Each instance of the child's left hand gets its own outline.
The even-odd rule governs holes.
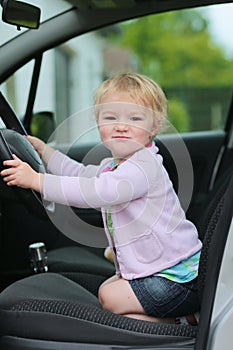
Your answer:
[[[1,171],[1,175],[8,186],[18,186],[18,187],[34,189],[36,191],[40,192],[40,175],[42,175],[33,170],[28,164],[22,161],[15,155],[13,155],[13,160],[5,160],[3,163],[4,166],[8,167],[8,168]]]

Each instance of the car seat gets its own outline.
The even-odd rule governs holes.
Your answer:
[[[98,249],[100,250],[99,254],[89,250],[84,246],[76,246],[69,246],[50,250],[47,254],[48,256],[48,267],[49,271],[59,273],[78,283],[84,287],[92,293],[97,296],[99,287],[102,282],[111,276],[115,274],[115,268],[113,264],[104,257],[104,249]]]
[[[157,349],[192,349],[205,350],[219,272],[233,212],[233,176],[229,183],[224,185],[221,189],[222,193],[211,216],[208,220],[208,224],[204,237],[199,269],[198,284],[201,305],[199,325],[193,326],[186,324],[174,324],[156,323],[132,319],[103,310],[101,308],[96,297],[78,284],[58,274],[52,273],[45,273],[32,276],[16,282],[5,289],[0,295],[0,348],[12,350],[33,349],[61,349],[65,350],[80,349],[101,349],[136,348],[153,346]]]

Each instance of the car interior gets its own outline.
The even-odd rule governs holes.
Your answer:
[[[193,85],[189,86],[190,76],[184,62],[177,66],[184,72],[181,83],[167,85],[162,81],[171,106],[170,114],[182,118],[177,123],[171,119],[165,131],[156,136],[155,141],[172,182],[188,218],[197,226],[199,236],[203,243],[198,278],[198,291],[201,305],[198,325],[182,324],[156,323],[132,319],[103,310],[98,301],[98,289],[102,282],[115,273],[114,264],[104,256],[107,245],[100,211],[96,209],[79,209],[44,201],[37,192],[8,186],[0,179],[0,348],[12,350],[38,349],[194,349],[198,350],[215,349],[212,331],[220,317],[214,318],[216,296],[219,286],[219,276],[230,230],[233,210],[232,196],[233,192],[233,105],[232,74],[233,60],[231,55],[219,56],[219,49],[210,48],[217,57],[211,72],[210,66],[211,58],[200,62],[193,75]],[[229,12],[233,10],[231,1],[195,0],[190,2],[171,0],[115,0],[111,1],[51,0],[52,17],[46,17],[46,2],[42,1],[41,24],[37,23],[41,12],[33,7],[26,8],[36,14],[36,24],[30,29],[21,29],[16,37],[1,45],[0,85],[0,170],[5,159],[11,159],[14,154],[40,172],[46,171],[40,157],[23,135],[31,134],[42,138],[56,148],[79,162],[97,164],[110,153],[100,143],[91,119],[93,111],[92,100],[93,91],[102,80],[118,69],[134,69],[148,74],[154,70],[156,75],[163,79],[160,69],[162,60],[166,61],[162,51],[160,63],[147,63],[148,57],[139,55],[143,48],[139,33],[134,52],[128,51],[136,35],[129,32],[134,26],[139,32],[141,23],[151,31],[151,23],[162,24],[165,42],[167,25],[166,18],[181,12],[181,19],[185,12],[194,17],[192,11],[201,8],[205,14],[205,8],[228,5]],[[45,245],[46,269],[38,272],[33,269],[29,254],[31,246],[40,246],[41,242]],[[193,36],[193,57],[185,56],[186,49],[182,48],[181,58],[186,57],[190,65],[196,58],[196,52],[200,49]],[[193,28],[195,35],[208,24],[201,22],[198,14]],[[169,32],[178,31],[177,42],[182,44],[177,17],[177,28],[172,21]],[[222,71],[206,84],[207,75],[211,77],[222,64]],[[11,19],[4,11],[3,26],[9,26]],[[153,61],[164,45],[152,49]],[[27,22],[16,23],[15,33],[21,27],[27,26]],[[98,80],[97,73],[100,56],[103,60]],[[221,74],[225,74],[226,83],[220,82]],[[166,67],[165,82],[171,72]],[[151,37],[150,45],[154,41],[159,44],[159,39]],[[32,5],[41,6],[35,1],[27,1]],[[15,5],[13,0],[9,5]]]

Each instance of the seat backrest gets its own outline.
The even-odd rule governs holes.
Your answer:
[[[207,340],[210,323],[219,273],[221,265],[224,250],[233,213],[233,176],[231,171],[231,176],[222,183],[206,211],[206,221],[203,227],[206,227],[205,232],[202,232],[203,236],[203,246],[200,259],[198,281],[198,288],[201,305],[200,321],[199,328],[199,335],[195,349],[202,350],[206,349]]]
[[[210,221],[215,210],[217,206],[225,192],[227,187],[228,186],[233,173],[233,164],[232,164],[217,181],[212,189],[209,193],[204,202],[201,206],[200,210],[200,214],[198,218],[196,218],[195,223],[197,227],[199,234],[199,238],[203,241],[206,232]]]

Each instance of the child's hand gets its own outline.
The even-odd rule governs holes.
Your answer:
[[[31,143],[31,144],[37,152],[38,153],[41,158],[42,156],[42,155],[46,146],[46,145],[43,141],[36,137],[27,135],[27,136],[24,137]]]
[[[40,174],[35,171],[26,163],[22,161],[15,155],[13,155],[13,160],[7,160],[3,162],[4,166],[8,167],[8,168],[1,171],[1,175],[8,186],[16,186],[24,188],[32,189],[36,191],[40,192],[40,182],[43,178],[43,174]]]
[[[45,164],[48,164],[50,158],[54,152],[55,150],[37,137],[27,135],[25,137],[32,145],[42,159]]]

